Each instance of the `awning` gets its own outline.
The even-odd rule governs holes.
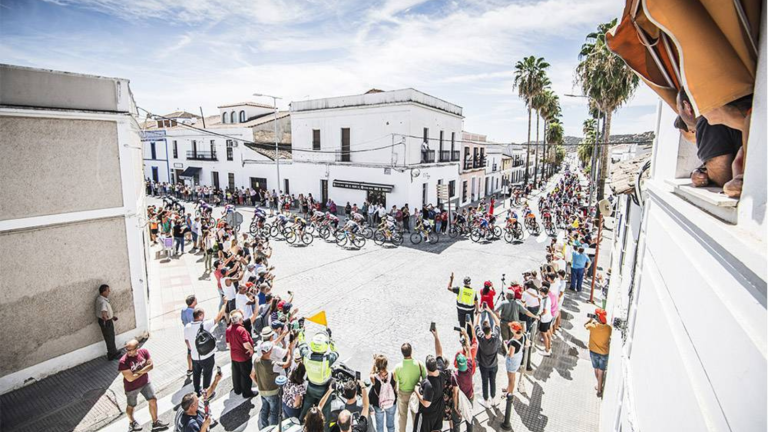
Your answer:
[[[178,176],[181,177],[194,177],[201,171],[201,167],[188,167]]]
[[[389,193],[393,191],[394,185],[360,182],[340,180],[333,180],[333,187],[336,187],[349,189],[364,190],[378,192],[382,192]]]
[[[681,85],[685,87],[698,116],[753,92],[757,63],[757,37],[760,24],[761,0],[627,0],[621,22],[605,36],[610,50],[621,57],[661,98],[674,108],[676,94]]]

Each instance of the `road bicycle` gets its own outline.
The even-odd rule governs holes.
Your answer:
[[[531,235],[539,235],[541,231],[541,227],[534,217],[527,216],[525,220],[525,227]]]
[[[430,232],[430,229],[420,224],[416,227],[414,232],[410,236],[410,240],[412,244],[418,244],[423,241],[427,242],[431,244],[436,244],[439,240],[439,234],[436,232]]]
[[[347,230],[338,230],[335,235],[336,242],[338,246],[345,247],[349,242],[358,249],[363,248],[367,240],[361,235],[352,233]]]
[[[551,215],[549,213],[545,213],[543,217],[543,223],[545,230],[548,236],[555,237],[557,233],[557,228],[555,224],[556,223],[553,223]]]
[[[471,231],[465,221],[464,223],[455,223],[451,225],[448,231],[448,234],[450,238],[454,239],[461,235],[462,236],[468,235]]]
[[[515,219],[511,227],[507,225],[504,230],[504,238],[508,243],[512,243],[514,241],[522,241],[524,236],[522,225]]]
[[[482,240],[490,241],[494,239],[495,235],[493,228],[489,226],[483,227],[478,225],[478,226],[473,227],[470,233],[470,239],[474,242],[478,242]]]
[[[375,231],[373,236],[373,240],[377,245],[381,246],[385,243],[389,242],[396,246],[398,246],[402,244],[404,240],[402,235],[399,231],[395,230],[391,230],[388,228],[380,228]]]
[[[304,245],[308,245],[311,244],[314,238],[313,236],[304,230],[300,230],[295,227],[297,226],[292,226],[284,233],[287,243],[292,244],[300,243]]]

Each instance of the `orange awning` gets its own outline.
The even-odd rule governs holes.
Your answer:
[[[760,0],[628,0],[620,23],[606,35],[609,48],[623,59],[661,98],[674,108],[676,94],[682,83],[689,95],[698,116],[753,92],[757,60],[756,45],[761,5]]]

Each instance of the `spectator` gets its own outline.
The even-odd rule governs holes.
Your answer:
[[[522,363],[524,350],[527,342],[523,326],[520,322],[514,321],[508,325],[512,335],[505,345],[507,351],[505,359],[505,364],[508,380],[508,384],[505,397],[511,397],[514,393],[517,374]]]
[[[491,281],[485,281],[483,287],[480,292],[480,302],[481,306],[486,303],[489,309],[494,310],[494,301],[496,292]]]
[[[499,405],[496,399],[496,376],[498,369],[498,354],[501,342],[500,338],[499,319],[494,311],[486,307],[482,310],[490,313],[493,324],[487,318],[483,321],[481,326],[477,315],[474,323],[475,331],[478,335],[478,347],[477,360],[481,375],[482,388],[483,394],[483,401],[486,407]]]
[[[119,358],[120,353],[116,347],[115,338],[114,321],[117,321],[117,317],[114,315],[112,307],[108,297],[110,293],[110,287],[103,283],[99,288],[99,294],[96,299],[95,306],[97,320],[107,347],[107,359],[111,361]]]
[[[152,431],[158,431],[167,429],[168,425],[158,419],[158,415],[157,400],[148,374],[153,368],[153,362],[147,349],[139,348],[138,340],[132,339],[127,342],[125,346],[126,352],[119,361],[118,370],[122,373],[125,393],[127,398],[126,415],[129,421],[129,430],[134,431],[143,429],[135,420],[133,416],[134,409],[137,404],[138,395],[141,394],[148,401],[150,414],[152,421]]]
[[[414,432],[430,432],[442,430],[443,419],[445,412],[445,407],[443,394],[445,385],[445,378],[443,373],[446,369],[446,365],[442,356],[437,356],[427,355],[426,362],[427,378],[422,381],[414,393],[417,397],[419,402],[419,407],[414,422]],[[432,331],[435,338],[436,351],[439,352],[440,343],[438,338],[436,330]]]
[[[177,415],[174,423],[176,432],[207,432],[211,429],[212,418],[200,410],[200,403],[197,393],[191,392],[183,396],[180,406],[180,410]],[[216,375],[211,385],[206,391],[206,400],[210,399],[214,394],[216,388],[222,377],[221,371]]]
[[[362,400],[362,405],[360,408],[359,416],[355,417],[351,411],[347,408],[343,409],[339,414],[337,420],[337,425],[340,432],[367,432],[369,427],[368,419],[370,408],[370,404],[367,390],[363,391]],[[361,389],[365,389],[365,384],[362,380],[355,383],[349,383],[357,389],[358,385]]]
[[[375,355],[373,368],[370,376],[370,380],[372,384],[369,395],[369,400],[374,409],[376,429],[377,432],[385,432],[385,416],[386,418],[386,431],[390,432],[394,432],[395,426],[395,417],[397,406],[397,388],[395,383],[393,374],[387,370],[388,361],[385,355]]]
[[[461,338],[462,351],[458,352],[455,358],[454,362],[457,369],[456,378],[457,385],[460,391],[468,398],[471,403],[474,399],[473,379],[476,362],[471,354],[473,349],[469,344],[469,339],[466,330],[462,329]],[[463,419],[458,414],[457,410],[453,410],[456,415],[452,419],[452,431],[458,432],[462,420],[466,422],[467,432],[472,432],[473,427],[471,418]],[[475,339],[474,344],[475,353],[477,348],[477,343]]]
[[[403,356],[403,361],[395,368],[394,375],[394,379],[396,383],[397,393],[398,427],[398,432],[405,432],[409,410],[408,405],[411,396],[414,391],[416,386],[427,374],[426,368],[418,361],[414,361],[412,357],[412,346],[408,343],[404,343],[401,347],[401,352]]]
[[[549,283],[545,281],[540,291],[542,299],[541,300],[541,306],[539,316],[539,331],[542,335],[544,340],[545,352],[541,355],[546,356],[551,356],[551,338],[550,331],[553,318],[552,311],[553,304],[549,294]]]
[[[509,292],[509,291],[505,294],[505,298],[497,305],[496,310],[500,319],[500,324],[502,341],[505,343],[513,336],[509,326],[513,322],[519,322],[523,316],[529,319],[534,319],[535,315],[528,311],[522,303],[515,299],[515,291]],[[519,286],[517,282],[513,282],[513,286]]]
[[[214,320],[205,320],[205,313],[202,308],[196,307],[193,313],[193,321],[185,326],[184,332],[185,341],[192,358],[193,370],[193,384],[195,392],[200,395],[202,390],[209,387],[211,381],[215,364],[214,355],[216,351],[215,349],[205,354],[198,353],[196,342],[196,338],[199,333],[212,331],[217,322],[221,320],[225,313],[223,306]],[[202,388],[201,385],[201,376],[202,378]]]
[[[584,252],[584,247],[579,247],[577,252],[572,253],[572,269],[570,289],[578,292],[582,291],[583,280],[585,271],[590,267],[591,262],[588,256]]]
[[[282,403],[283,413],[286,418],[299,418],[300,413],[303,405],[303,399],[306,393],[308,384],[305,378],[306,370],[304,364],[300,362],[291,369],[288,375],[288,380],[284,387]]]
[[[250,376],[254,346],[253,340],[250,333],[243,325],[244,318],[243,314],[239,309],[230,314],[230,325],[226,331],[226,340],[230,348],[233,390],[236,395],[242,394],[244,398],[251,398],[257,395],[252,390],[252,382]]]
[[[590,357],[597,381],[597,385],[595,389],[597,392],[597,397],[602,397],[603,393],[604,376],[607,366],[612,328],[607,322],[607,312],[603,309],[597,308],[595,313],[585,324],[585,328],[590,332],[589,345]]]
[[[266,341],[261,343],[259,347],[260,356],[254,361],[254,365],[251,375],[252,380],[256,382],[262,400],[260,413],[258,423],[260,429],[277,424],[278,412],[280,408],[280,402],[278,394],[278,387],[274,380],[280,375],[275,370],[276,367],[287,369],[291,363],[292,352],[288,352],[288,357],[287,361],[281,362],[276,362],[270,358],[274,344],[270,341]]]
[[[348,218],[351,215],[352,209],[350,202],[348,201],[345,207],[345,214]]]
[[[459,325],[461,328],[465,328],[467,324],[471,324],[474,318],[474,314],[475,310],[478,306],[478,296],[474,289],[470,287],[472,279],[468,276],[464,278],[464,282],[462,287],[453,287],[454,275],[452,271],[447,289],[456,295],[456,302]]]
[[[197,305],[197,301],[195,295],[189,295],[186,299],[186,303],[187,307],[181,311],[181,315],[182,327],[186,327],[186,325],[194,321],[193,314],[194,314],[194,310]],[[191,352],[188,346],[187,353],[187,364],[188,362],[187,376],[191,376],[193,373],[193,368]]]
[[[182,256],[184,253],[184,231],[182,223],[182,219],[179,218],[174,221],[172,230],[174,242],[174,251],[175,255],[179,255],[179,249]]]

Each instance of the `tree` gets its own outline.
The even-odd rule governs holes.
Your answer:
[[[588,96],[605,116],[603,137],[605,146],[600,153],[600,174],[598,182],[598,201],[604,197],[605,181],[608,169],[608,159],[610,151],[607,147],[610,134],[612,114],[632,97],[639,83],[639,79],[623,60],[609,51],[605,38],[605,33],[617,24],[615,18],[612,22],[599,25],[596,32],[588,34],[579,55],[580,62],[576,69],[576,80],[581,86],[583,93]]]
[[[591,161],[596,141],[598,141],[598,133],[595,119],[591,118],[585,120],[583,123],[583,128],[584,140],[582,141],[577,149],[577,155],[583,166],[588,170],[591,166]]]
[[[532,98],[541,90],[543,80],[545,77],[545,71],[550,65],[542,58],[536,58],[532,55],[517,62],[515,66],[515,75],[513,88],[517,88],[519,97],[524,98],[528,112],[528,129],[526,159],[526,166],[524,180],[527,185],[529,178],[531,130]]]
[[[545,102],[540,110],[542,117],[544,120],[544,149],[545,161],[550,161],[547,157],[551,151],[549,144],[555,144],[560,142],[554,142],[547,139],[547,133],[549,125],[553,123],[560,123],[559,119],[561,116],[561,108],[559,102],[559,97],[551,90],[548,89],[544,91],[544,96]],[[545,176],[547,175],[547,164],[545,163],[543,171]]]
[[[538,181],[539,165],[539,149],[541,145],[539,138],[539,121],[543,114],[542,111],[547,109],[548,99],[548,95],[553,92],[548,88],[551,83],[549,79],[545,76],[542,76],[540,84],[541,87],[539,91],[532,96],[531,101],[531,106],[536,112],[536,143],[534,160],[535,164],[534,175],[534,185],[536,185]]]

